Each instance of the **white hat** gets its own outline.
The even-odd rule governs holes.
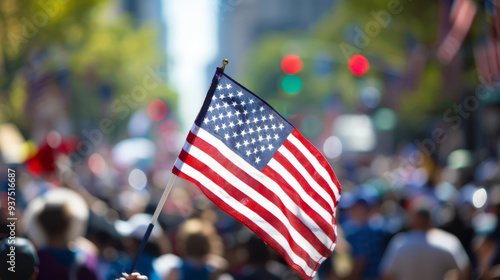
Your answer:
[[[28,205],[24,215],[24,226],[27,235],[33,242],[39,246],[46,245],[48,242],[46,234],[38,220],[38,216],[44,211],[46,205],[63,206],[66,210],[68,215],[71,219],[65,237],[66,241],[74,241],[76,238],[84,235],[86,231],[89,212],[88,206],[82,197],[74,191],[66,188],[56,188],[48,191],[32,200]]]
[[[118,220],[114,221],[114,226],[116,230],[120,235],[128,237],[132,237],[136,238],[140,240],[142,239],[150,223],[151,223],[152,215],[148,214],[140,213],[141,214],[136,214],[131,217],[128,221]],[[162,234],[163,231],[159,225],[156,225],[153,229],[151,233],[150,238],[155,239],[159,238]]]

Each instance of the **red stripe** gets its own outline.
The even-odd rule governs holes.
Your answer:
[[[324,168],[329,174],[333,182],[336,186],[340,195],[341,192],[341,186],[337,179],[337,178],[328,162],[327,161],[319,151],[308,141],[303,137],[297,129],[292,130],[292,135],[296,137],[306,148],[318,161]]]
[[[287,170],[297,181],[302,189],[315,201],[331,215],[333,215],[333,210],[331,205],[320,195],[311,187],[300,171],[298,171],[294,165],[288,161],[286,157],[284,156],[278,151],[275,154],[273,158]]]
[[[288,264],[306,279],[311,279],[313,278],[306,274],[302,267],[296,264],[290,257],[286,251],[275,239],[251,220],[226,203],[216,195],[206,188],[198,181],[174,167],[174,172],[178,174],[178,176],[192,182],[197,185],[208,198],[219,207],[226,212],[242,223],[254,232],[283,257]],[[292,249],[298,256],[304,258],[294,250],[294,247],[302,249],[289,237],[287,238]],[[311,268],[315,269],[319,264],[313,261],[307,256],[306,258],[306,262]],[[191,161],[185,163],[192,166]],[[220,177],[216,173],[212,171],[216,177]],[[215,179],[208,176],[212,181]],[[205,166],[209,171],[211,169]],[[204,170],[204,174],[208,171]]]
[[[332,186],[319,174],[314,166],[310,163],[308,158],[291,142],[288,140],[286,140],[283,145],[286,148],[291,152],[302,165],[306,170],[311,177],[329,194],[333,201],[336,208],[338,201],[331,187],[336,187],[337,186]]]
[[[262,171],[265,175],[271,178],[281,186],[295,202],[308,216],[316,222],[316,223],[327,236],[329,236],[332,241],[335,242],[336,236],[332,225],[334,225],[333,220],[333,215],[331,222],[325,221],[325,219],[318,214],[315,210],[310,207],[308,203],[304,202],[296,192],[295,192],[293,187],[289,185],[287,181],[278,173],[268,166],[266,166]]]
[[[278,195],[265,186],[248,174],[222,155],[218,156],[212,156],[218,154],[218,150],[207,142],[200,138],[195,138],[193,136],[188,136],[187,142],[198,148],[211,156],[233,175],[261,194],[278,207],[289,220],[291,224],[304,238],[308,240],[319,253],[323,255],[330,252],[329,248],[320,240],[316,236],[309,227],[308,227],[284,205]],[[183,151],[179,157],[185,162],[186,152]],[[321,217],[310,217],[314,220]]]

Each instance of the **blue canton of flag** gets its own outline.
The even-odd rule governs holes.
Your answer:
[[[288,122],[269,105],[257,96],[251,93],[234,82],[226,76],[222,76],[219,81],[219,84],[214,92],[209,105],[206,109],[205,116],[200,126],[222,141],[238,155],[259,170],[263,169],[286,139],[288,135],[292,132],[293,128]]]

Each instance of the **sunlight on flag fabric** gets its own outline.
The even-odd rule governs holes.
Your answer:
[[[341,187],[330,165],[315,147],[311,144],[284,118],[263,100],[217,69],[204,103],[173,169],[174,174],[194,183],[219,207],[247,226],[283,257],[287,263],[305,279],[312,279],[321,263],[332,254],[336,240],[336,229],[335,210],[340,198]]]

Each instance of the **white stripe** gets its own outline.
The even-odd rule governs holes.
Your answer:
[[[325,199],[330,206],[332,210],[332,212],[335,211],[335,207],[333,201],[331,197],[315,180],[304,167],[297,159],[285,146],[281,146],[278,150],[297,170],[304,178],[307,182],[316,192],[320,196]]]
[[[338,186],[333,182],[331,177],[329,173],[324,167],[324,166],[320,164],[317,158],[303,145],[301,141],[297,139],[294,135],[290,134],[289,138],[288,139],[294,146],[298,148],[301,152],[308,160],[313,166],[318,173],[318,174],[322,176],[325,181],[330,185],[335,195],[337,201],[339,200],[340,196],[340,194],[338,190]]]
[[[230,149],[220,140],[198,126],[193,126],[192,133],[196,135],[213,146],[218,149],[220,153],[230,160],[234,164],[271,191],[275,193],[289,211],[297,217],[305,224],[326,247],[330,247],[333,242],[328,235],[324,233],[317,223],[290,198],[287,193],[283,191],[282,187],[273,180],[258,170],[240,157]],[[331,214],[329,220],[325,219],[331,225]],[[328,214],[322,207],[317,207]],[[318,204],[314,201],[312,201],[313,204]]]
[[[265,197],[232,174],[219,163],[210,156],[198,148],[187,143],[185,151],[189,151],[189,154],[208,166],[229,183],[266,209],[285,225],[289,232],[293,242],[297,244],[305,250],[315,262],[322,258],[322,254],[319,253],[310,242],[301,235],[291,224],[287,217],[283,213],[280,208],[270,201]]]
[[[284,178],[287,183],[298,193],[301,198],[329,224],[332,224],[332,215],[328,212],[322,207],[308,194],[305,191],[297,180],[290,174],[286,168],[282,166],[279,162],[272,158],[268,164],[268,166]]]
[[[310,275],[315,271],[310,268],[304,260],[293,252],[288,243],[287,239],[278,231],[264,219],[259,215],[239,202],[221,188],[215,183],[194,168],[178,159],[175,166],[184,173],[200,182],[204,187],[222,200],[229,206],[249,219],[281,245],[293,262],[300,266],[304,270],[307,275]]]

